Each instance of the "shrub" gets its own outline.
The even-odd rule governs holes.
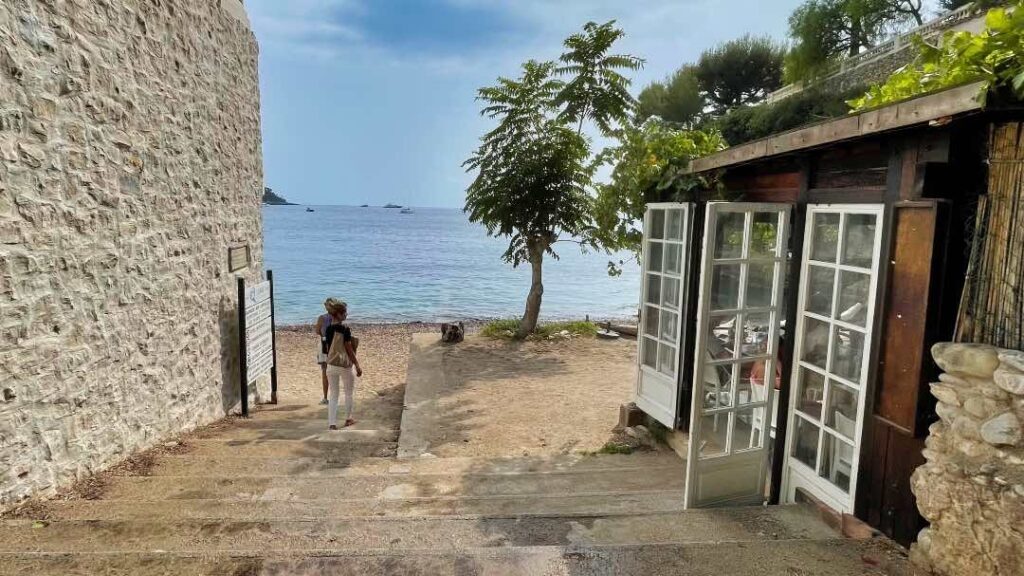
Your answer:
[[[977,81],[983,81],[987,89],[1008,88],[1018,100],[1024,99],[1024,1],[1017,1],[1014,9],[996,8],[986,13],[986,29],[977,35],[964,31],[946,33],[938,46],[932,46],[919,38],[915,40],[919,53],[916,62],[892,74],[886,82],[873,87],[866,93],[848,103],[856,111],[872,108],[907,99],[919,95]]]
[[[819,121],[844,116],[850,110],[846,100],[863,93],[865,87],[861,86],[837,93],[830,93],[821,89],[809,89],[772,104],[766,104],[736,109],[717,120],[717,126],[726,140],[730,145],[734,146]]]

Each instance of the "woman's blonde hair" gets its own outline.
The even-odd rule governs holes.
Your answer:
[[[347,313],[347,304],[343,301],[333,298],[329,298],[325,303],[326,308],[330,314],[334,314]]]

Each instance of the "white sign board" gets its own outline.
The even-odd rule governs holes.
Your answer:
[[[268,372],[273,366],[273,347],[270,290],[270,282],[263,282],[246,290],[245,295],[246,353],[246,382],[251,383]]]

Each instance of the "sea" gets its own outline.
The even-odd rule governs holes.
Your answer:
[[[451,320],[484,320],[522,316],[530,283],[530,268],[527,263],[515,269],[501,258],[508,245],[508,239],[489,237],[483,227],[469,222],[461,209],[415,208],[411,214],[379,207],[313,206],[309,213],[304,206],[263,206],[265,268],[273,271],[275,286],[275,310],[277,325],[311,324],[322,312],[325,298],[332,296],[348,302],[350,322],[379,323],[432,322]],[[540,321],[575,319],[635,319],[640,293],[640,270],[635,262],[627,263],[621,276],[609,277],[606,264],[629,256],[599,252],[582,253],[577,244],[559,243],[556,249],[560,259],[546,258],[544,266],[544,295]]]

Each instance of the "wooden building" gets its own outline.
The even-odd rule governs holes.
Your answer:
[[[936,414],[928,385],[938,374],[928,351],[934,342],[955,340],[960,313],[960,331],[984,328],[972,320],[964,287],[972,258],[979,255],[978,216],[989,189],[989,164],[999,152],[992,141],[1017,137],[1016,155],[1024,136],[1022,109],[985,104],[981,85],[969,85],[743,144],[693,162],[690,170],[718,183],[684,202],[651,203],[645,220],[644,267],[636,404],[650,416],[688,435],[688,506],[784,503],[812,499],[842,514],[853,515],[903,544],[910,544],[924,525],[908,483]]]

